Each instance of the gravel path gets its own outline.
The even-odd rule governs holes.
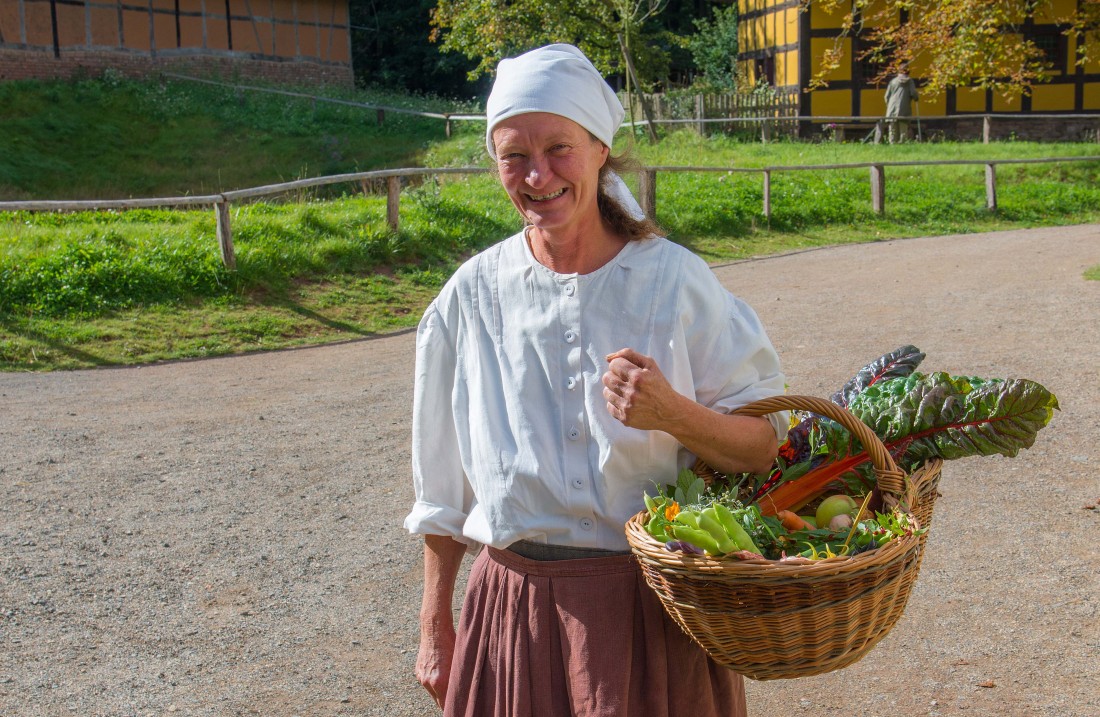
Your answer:
[[[419,603],[420,543],[399,527],[412,499],[408,455],[413,336],[406,334],[319,348],[136,368],[0,376],[0,715],[433,715],[436,711],[413,677]],[[1033,378],[1057,393],[1063,406],[1034,448],[1013,459],[981,458],[948,462],[922,572],[901,622],[864,661],[837,673],[803,680],[748,683],[751,715],[959,715],[1081,717],[1100,715],[1100,510],[1084,508],[1100,501],[1100,282],[1082,280],[1083,270],[1100,262],[1100,225],[907,240],[819,250],[716,267],[720,279],[759,311],[784,361],[792,393],[827,396],[867,360],[909,342],[929,354],[922,368],[983,376]]]

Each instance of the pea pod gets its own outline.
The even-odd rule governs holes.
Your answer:
[[[700,528],[698,515],[692,511],[688,510],[681,510],[674,518],[675,521],[692,528],[698,529]]]
[[[671,524],[670,527],[674,537],[679,540],[689,543],[703,550],[710,555],[719,555],[721,551],[716,541],[707,531],[680,524]]]
[[[643,493],[643,499],[647,508],[651,515],[658,513],[659,507],[655,501],[647,493]]]
[[[708,507],[699,514],[699,527],[711,534],[717,543],[720,550],[723,554],[737,551],[739,547],[738,543],[732,539],[717,517],[714,507]]]
[[[661,542],[668,542],[669,538],[664,527],[668,523],[663,521],[661,515],[654,515],[646,525],[646,529],[652,537]]]
[[[749,535],[736,519],[731,510],[721,503],[716,503],[713,508],[718,521],[730,537],[737,545],[740,549],[763,555],[761,551],[756,545]]]

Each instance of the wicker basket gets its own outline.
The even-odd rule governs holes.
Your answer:
[[[717,663],[757,680],[803,677],[836,670],[858,661],[893,628],[903,611],[919,569],[926,534],[893,540],[883,547],[851,556],[799,563],[770,560],[740,560],[669,552],[644,529],[648,514],[643,510],[626,523],[626,537],[650,587],[655,590],[667,612]],[[900,471],[874,432],[846,410],[826,400],[801,396],[780,396],[748,404],[735,413],[759,416],[782,410],[806,409],[838,421],[857,437],[871,457],[886,507],[922,504],[930,515],[935,496],[934,484],[928,494],[929,481],[938,480],[939,468],[931,465],[918,486]]]

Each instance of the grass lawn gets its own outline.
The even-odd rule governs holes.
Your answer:
[[[310,193],[231,207],[237,271],[221,266],[211,209],[65,213],[0,212],[0,370],[68,369],[222,355],[351,339],[414,326],[430,298],[465,257],[520,229],[520,220],[492,175],[449,175],[403,189],[400,232],[388,230],[383,188],[336,185]],[[488,166],[481,124],[462,123],[448,140],[438,122],[409,118],[364,122],[364,111],[263,96],[241,99],[208,86],[88,80],[74,83],[0,83],[0,200],[156,196],[223,191],[302,177],[402,166]],[[1100,222],[1100,158],[1094,161],[999,166],[997,211],[986,210],[983,166],[887,167],[885,214],[872,212],[867,168],[772,173],[772,216],[764,217],[761,173],[661,172],[657,184],[657,220],[671,236],[714,263],[817,246],[901,237]],[[780,141],[764,144],[682,130],[665,134],[657,145],[638,139],[633,152],[644,165],[737,168],[925,160],[1100,156],[1095,144],[1010,142],[883,145]],[[92,128],[86,111],[102,120]],[[1085,275],[1100,280],[1100,266]]]

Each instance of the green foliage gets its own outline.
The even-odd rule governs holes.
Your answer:
[[[1100,265],[1096,265],[1087,269],[1084,275],[1086,279],[1096,281],[1100,281]]]
[[[708,91],[731,91],[736,90],[738,45],[737,28],[737,5],[731,5],[725,8],[715,7],[712,17],[695,20],[696,33],[687,39],[687,44],[691,52],[696,68],[703,74],[697,82],[701,89]]]
[[[441,48],[460,53],[479,64],[470,72],[470,79],[492,73],[499,60],[545,44],[563,42],[577,45],[605,75],[625,72],[618,36],[622,36],[628,47],[641,81],[649,83],[662,79],[667,73],[669,59],[667,38],[668,32],[653,20],[667,7],[667,0],[581,0],[565,3],[548,0],[516,0],[507,4],[491,0],[440,0],[432,15],[433,38],[442,40]]]
[[[352,27],[352,43],[353,64],[357,82],[364,86],[378,86],[411,93],[468,98],[486,94],[486,82],[469,82],[467,75],[474,65],[460,54],[442,51],[438,44],[429,42],[431,12],[436,0],[419,0],[399,3],[350,0],[349,9]]]

